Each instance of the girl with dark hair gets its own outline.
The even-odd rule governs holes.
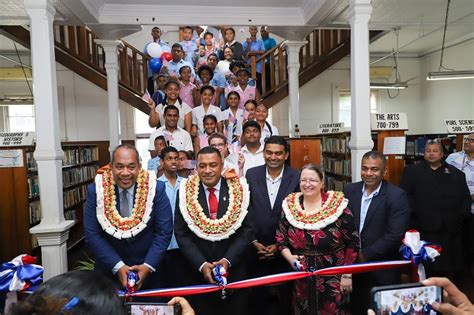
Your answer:
[[[175,105],[179,109],[179,113],[178,128],[184,128],[187,132],[191,132],[192,122],[191,107],[187,104],[181,100],[179,96],[180,86],[178,82],[173,80],[169,80],[165,85],[165,97],[162,103],[157,105],[151,99],[148,105],[150,109],[149,123],[150,127],[158,127],[158,125],[164,126],[164,109],[169,105]]]

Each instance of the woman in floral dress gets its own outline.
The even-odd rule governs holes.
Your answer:
[[[283,202],[283,211],[276,237],[277,243],[282,254],[294,270],[315,270],[333,266],[347,265],[355,262],[359,249],[359,238],[352,214],[346,207],[348,202],[342,192],[331,191],[323,192],[323,174],[320,168],[312,164],[308,164],[302,168],[300,180],[300,188],[301,192],[288,195]],[[350,273],[340,276],[331,276],[311,277],[295,281],[292,300],[295,314],[346,314],[347,304],[352,287],[352,279]]]

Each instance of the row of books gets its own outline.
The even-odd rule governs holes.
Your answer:
[[[76,205],[85,200],[86,196],[87,188],[86,184],[82,186],[69,190],[65,191],[63,194],[63,198],[64,208],[69,208]]]
[[[68,210],[64,212],[64,216],[66,220],[75,220],[77,219],[76,214],[76,209],[71,209],[69,210]]]
[[[335,158],[327,157],[323,157],[323,161],[322,166],[323,166],[323,170],[326,171],[340,175],[347,176],[351,176],[351,162],[348,158],[348,160],[343,160]]]
[[[437,138],[422,136],[423,137],[411,138],[407,137],[406,144],[406,155],[423,156],[424,154],[424,149],[428,140],[433,140],[435,139],[441,142],[444,151],[444,155],[448,155],[454,152],[456,147],[455,138],[445,137]]]
[[[28,190],[28,198],[33,198],[39,196],[40,192],[39,191],[39,181],[37,176],[35,176],[27,178]]]
[[[92,165],[90,166],[85,166],[78,168],[74,168],[65,170],[64,169],[62,174],[63,176],[63,186],[66,188],[70,186],[93,179],[97,171],[98,167],[97,165]]]
[[[63,162],[63,166],[78,165],[76,164],[87,163],[98,160],[98,147],[92,147],[88,148],[84,147],[82,148],[73,148],[67,149],[63,148],[64,152]]]
[[[322,150],[323,152],[344,153],[348,153],[349,151],[348,145],[349,141],[349,137],[340,138],[324,137],[326,138],[322,138],[321,145],[322,143]]]
[[[26,152],[26,160],[27,170],[31,172],[32,171],[36,171],[37,169],[37,164],[33,156],[34,152]]]
[[[325,176],[325,184],[326,190],[344,191],[346,186],[351,182],[348,180],[340,179],[326,175]]]
[[[30,202],[29,205],[29,219],[30,225],[36,224],[40,222],[41,220],[41,205],[39,200],[35,200],[37,201]]]

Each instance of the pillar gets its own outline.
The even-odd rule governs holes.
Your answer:
[[[350,0],[349,12],[351,31],[351,138],[349,144],[351,152],[352,182],[361,180],[361,162],[363,154],[372,149],[374,144],[371,138],[370,119],[370,82],[369,59],[369,33],[368,24],[372,10],[370,0]]]
[[[69,229],[75,221],[65,220],[63,210],[63,197],[62,164],[63,152],[61,148],[58,107],[56,69],[54,50],[53,23],[55,12],[53,0],[24,0],[25,8],[31,20],[31,46],[36,132],[36,147],[34,155],[38,168],[39,187],[41,195],[40,199],[42,210],[42,219],[40,224],[30,229],[30,233],[36,236],[42,252],[42,263],[45,269],[44,276],[45,280],[67,271],[67,247],[66,243],[69,233]]]
[[[304,41],[293,41],[287,40],[283,42],[283,46],[287,52],[287,57],[288,62],[287,66],[288,74],[289,105],[289,133],[290,137],[295,137],[295,125],[297,125],[301,128],[300,122],[299,109],[299,68],[300,70],[299,54],[300,48],[308,42]]]
[[[119,93],[118,72],[119,68],[118,61],[118,49],[122,46],[122,42],[118,40],[96,40],[97,43],[103,47],[105,54],[105,67],[107,75],[108,110],[109,124],[109,152],[111,153],[120,143],[120,124],[119,101]]]

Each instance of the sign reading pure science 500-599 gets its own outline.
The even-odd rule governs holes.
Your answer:
[[[473,133],[474,131],[474,119],[447,119],[446,121],[445,119],[446,126],[449,133]]]

